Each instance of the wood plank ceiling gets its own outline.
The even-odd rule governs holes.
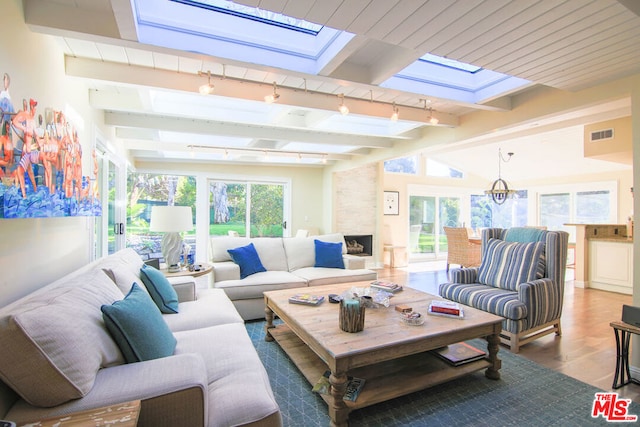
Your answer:
[[[204,130],[208,122],[200,116],[187,118],[174,116],[164,122],[181,121],[172,131],[187,132],[186,121],[201,123],[202,133],[214,137],[242,137],[250,140],[245,147],[263,147],[266,139],[273,140],[270,148],[285,150],[288,144],[295,142],[324,145],[325,159],[339,160],[367,153],[414,136],[427,121],[423,113],[424,99],[431,101],[430,106],[441,114],[443,125],[456,126],[458,117],[478,109],[495,109],[495,98],[485,103],[468,103],[426,93],[385,89],[382,83],[427,53],[453,59],[563,90],[575,91],[640,72],[640,21],[637,4],[627,0],[314,0],[236,0],[241,4],[284,14],[355,34],[353,40],[315,75],[200,54],[155,47],[137,42],[134,15],[130,0],[23,0],[26,22],[33,30],[58,36],[67,56],[67,73],[86,78],[95,107],[104,109],[108,122],[128,138],[140,157],[170,160],[169,152],[186,151],[186,145],[177,138],[161,152],[157,150],[158,130],[150,131],[169,114],[150,111],[140,88],[191,94],[204,80],[198,73],[209,70],[228,79],[228,88],[216,83],[216,95],[262,103],[264,90],[276,82],[291,108],[283,109],[268,122],[236,123],[220,119]],[[343,145],[356,131],[314,129],[309,123],[319,122],[334,114],[340,92],[350,99],[353,112],[374,117],[388,117],[391,102],[403,107],[403,118],[414,124],[385,135],[360,134],[347,152],[330,148],[331,137]],[[324,93],[332,97],[313,101],[301,98],[304,91]],[[259,92],[255,86],[242,86],[242,81],[264,85]],[[126,123],[119,113],[137,116]],[[310,132],[326,135],[310,137]],[[370,101],[383,103],[373,107]],[[235,103],[230,108],[243,108]]]

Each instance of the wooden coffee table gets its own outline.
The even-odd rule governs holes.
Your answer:
[[[276,340],[311,384],[315,384],[326,370],[330,370],[331,395],[320,395],[327,402],[332,426],[345,426],[351,411],[427,388],[482,369],[489,379],[500,379],[501,360],[497,356],[499,347],[502,318],[473,308],[464,307],[464,320],[426,314],[430,301],[442,298],[409,288],[394,295],[388,308],[366,309],[364,330],[357,333],[343,332],[339,327],[339,305],[328,303],[328,294],[340,294],[354,286],[367,287],[369,282],[353,283],[265,292],[267,341]],[[427,351],[451,344],[479,337],[486,337],[488,354],[487,358],[455,367],[432,355]],[[393,306],[404,303],[427,317],[422,326],[404,325]],[[366,379],[365,386],[355,402],[343,401],[348,375]],[[310,306],[288,303],[288,297],[299,292],[324,295],[327,300],[318,306]],[[285,322],[277,326],[273,324],[274,314]]]

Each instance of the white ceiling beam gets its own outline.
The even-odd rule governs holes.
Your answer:
[[[208,120],[202,120],[156,115],[113,112],[105,112],[105,125],[129,128],[155,129],[168,131],[233,137],[270,139],[284,141],[302,142],[332,145],[357,146],[375,148],[390,148],[396,142],[407,139],[402,137],[371,137],[348,134],[341,134],[329,132],[280,128],[274,126],[227,122]]]
[[[66,56],[65,61],[66,74],[70,76],[134,86],[154,87],[195,93],[202,84],[206,82],[205,78],[194,74],[182,73],[165,70]],[[273,91],[272,83],[262,83],[229,78],[223,79],[219,76],[212,75],[212,82],[215,86],[215,95],[263,102],[265,95]],[[328,94],[278,86],[278,91],[280,95],[279,104],[331,111],[336,111],[339,104],[338,94]],[[352,114],[389,118],[390,104],[358,99],[344,98]],[[421,108],[402,106],[402,120],[428,123],[428,117]],[[452,114],[438,114],[441,126],[450,126],[454,127],[458,125],[458,118]]]

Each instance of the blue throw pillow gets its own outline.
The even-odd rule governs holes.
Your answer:
[[[127,363],[132,363],[165,357],[173,355],[177,342],[157,307],[146,292],[140,288],[138,284],[134,283],[130,291],[123,300],[116,301],[111,305],[102,305],[101,309],[106,327],[112,337],[119,347]]]
[[[175,290],[161,271],[149,265],[144,265],[140,271],[141,278],[151,297],[161,312],[167,314],[178,313],[178,297]]]
[[[318,240],[314,240],[315,248],[315,267],[336,268],[345,269],[342,253],[342,243],[337,243],[325,242]]]
[[[242,279],[259,272],[263,272],[267,271],[263,265],[252,242],[249,245],[227,250],[233,260],[240,268],[240,275]]]

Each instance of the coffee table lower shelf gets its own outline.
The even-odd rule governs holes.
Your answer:
[[[452,366],[432,354],[425,352],[354,369],[347,373],[352,376],[365,379],[366,383],[360,394],[355,402],[345,401],[346,406],[350,411],[375,404],[431,387],[491,366],[489,359],[483,359],[458,366]],[[310,384],[314,385],[327,369],[327,364],[318,357],[302,340],[283,323],[269,330],[271,335],[292,360]],[[331,401],[331,395],[320,395],[328,405]]]

